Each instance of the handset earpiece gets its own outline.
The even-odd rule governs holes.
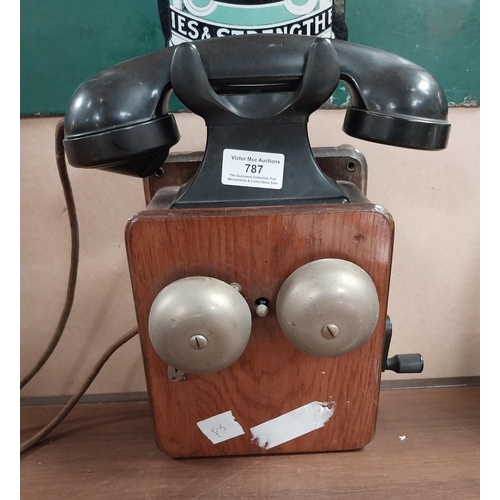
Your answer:
[[[427,150],[441,150],[446,148],[450,129],[450,125],[447,120],[448,107],[444,91],[436,80],[423,68],[397,55],[381,50],[340,40],[334,40],[334,45],[339,56],[341,78],[348,86],[351,96],[351,104],[347,107],[343,128],[346,134],[364,140],[394,146]]]
[[[146,177],[153,174],[165,161],[171,148],[179,141],[180,135],[173,115],[161,113],[161,102],[170,89],[169,70],[165,71],[165,63],[169,64],[174,50],[170,48],[129,60],[105,70],[80,85],[73,94],[66,109],[64,124],[65,132],[64,147],[70,165],[81,168],[96,168],[133,176]]]

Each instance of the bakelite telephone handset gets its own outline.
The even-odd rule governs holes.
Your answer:
[[[152,180],[173,168],[167,156],[180,137],[169,103],[172,90],[186,108],[204,119],[207,126],[206,148],[194,174],[179,182],[158,186],[145,210],[130,219],[126,229],[127,251],[147,383],[159,448],[174,457],[255,454],[344,450],[364,447],[374,436],[381,377],[383,370],[418,373],[424,368],[419,353],[388,357],[392,328],[387,308],[395,222],[387,210],[369,201],[358,184],[325,172],[309,143],[307,125],[310,115],[329,100],[341,80],[351,93],[342,130],[352,137],[383,144],[431,151],[446,149],[450,127],[447,118],[447,102],[442,88],[426,70],[396,55],[344,41],[295,35],[244,35],[185,43],[126,61],[104,71],[79,86],[66,109],[64,146],[69,163],[78,168],[97,168]]]
[[[357,138],[389,145],[428,150],[445,149],[448,140],[447,104],[443,90],[433,77],[424,69],[398,56],[384,51],[339,40],[287,35],[249,35],[233,37],[215,38],[168,48],[127,61],[106,70],[81,85],[72,96],[65,115],[65,147],[69,162],[75,167],[100,168],[141,177],[152,175],[167,158],[170,149],[180,138],[173,114],[168,114],[168,95],[173,90],[186,107],[204,118],[211,133],[221,133],[217,127],[258,125],[253,133],[262,125],[289,124],[305,124],[310,114],[326,102],[342,80],[348,86],[351,97],[346,112],[343,130],[349,135]]]

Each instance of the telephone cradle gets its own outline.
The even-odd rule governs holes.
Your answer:
[[[296,35],[248,35],[204,40],[171,47],[115,65],[80,85],[70,100],[65,117],[65,149],[69,164],[79,168],[97,168],[143,178],[147,207],[126,224],[126,247],[149,397],[158,447],[173,458],[354,450],[364,447],[374,438],[382,371],[421,373],[424,363],[421,354],[389,355],[392,326],[387,312],[395,224],[388,210],[366,198],[367,166],[363,154],[349,146],[311,149],[307,131],[309,116],[330,98],[341,80],[351,92],[343,129],[350,136],[383,144],[432,151],[446,148],[450,128],[444,91],[426,70],[394,54],[344,41]],[[204,153],[168,155],[180,137],[169,103],[172,91],[187,109],[203,118],[208,129]]]

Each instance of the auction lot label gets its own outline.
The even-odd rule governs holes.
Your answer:
[[[270,189],[281,189],[283,184],[283,178],[285,158],[283,154],[229,149],[224,149],[223,155],[221,183],[225,185]]]

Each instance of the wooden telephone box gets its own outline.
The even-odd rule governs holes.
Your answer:
[[[344,130],[350,135],[391,145],[433,150],[445,148],[449,129],[442,90],[427,72],[391,54],[345,42],[300,36],[258,35],[202,41],[165,50],[121,64],[84,84],[74,95],[66,120],[66,146],[69,162],[76,166],[102,168],[144,177],[147,208],[130,219],[126,228],[126,243],[145,370],[158,446],[171,457],[189,457],[353,450],[368,444],[375,432],[382,371],[420,372],[424,364],[419,354],[388,357],[391,328],[387,314],[395,222],[386,210],[366,197],[367,168],[362,154],[350,147],[311,149],[307,135],[308,116],[330,97],[341,79],[349,84],[353,105],[347,109]],[[179,137],[172,115],[158,113],[171,87],[187,108],[203,117],[208,127],[206,151],[198,154],[165,156]],[[82,101],[97,93],[104,98],[110,117],[123,116],[113,111],[127,91],[139,114],[133,123],[120,123],[97,132],[84,121]],[[414,97],[424,79],[428,88],[419,101]],[[151,103],[152,88],[160,97]]]

